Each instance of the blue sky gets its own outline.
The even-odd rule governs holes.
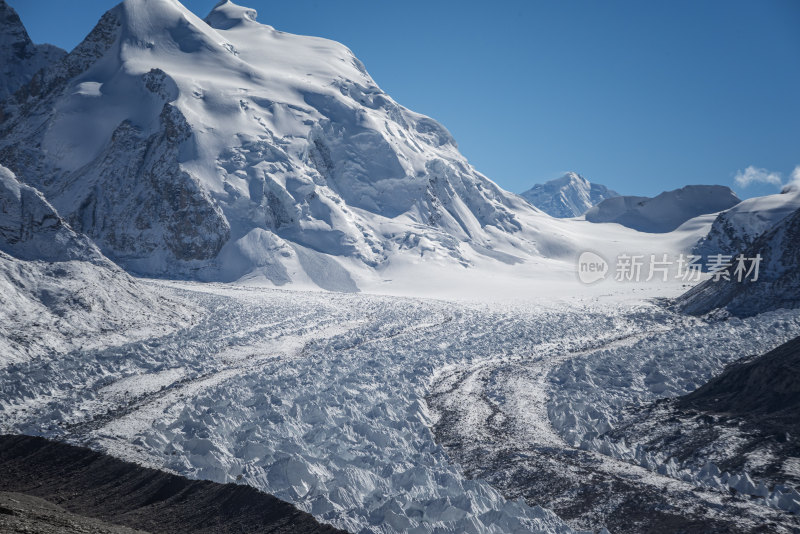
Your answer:
[[[692,183],[717,183],[731,186],[743,197],[777,192],[779,180],[787,181],[800,158],[800,2],[793,0],[740,1],[732,0],[609,1],[427,2],[412,0],[401,2],[302,0],[242,0],[259,11],[259,20],[284,31],[328,37],[347,44],[365,64],[375,80],[401,104],[441,121],[453,134],[472,165],[508,190],[519,192],[571,169],[624,194],[650,195]],[[83,38],[114,0],[10,0],[36,42],[50,42],[69,49]],[[217,0],[183,2],[203,17]],[[747,188],[733,183],[737,173],[755,180]]]

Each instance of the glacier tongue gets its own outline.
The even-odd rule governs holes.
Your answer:
[[[0,368],[0,381],[8,386],[0,399],[0,430],[39,434],[90,444],[119,456],[196,478],[245,483],[276,495],[337,526],[360,533],[478,533],[497,534],[531,532],[566,533],[572,530],[551,512],[503,496],[484,481],[467,479],[434,439],[430,430],[431,416],[424,401],[427,379],[438,366],[481,359],[498,347],[520,354],[546,339],[560,338],[560,325],[584,323],[583,314],[559,314],[539,308],[509,309],[376,296],[267,290],[232,286],[191,284],[179,291],[207,310],[193,327],[126,345],[95,350],[76,350],[66,357],[44,357]],[[162,293],[170,295],[170,286],[162,285]]]

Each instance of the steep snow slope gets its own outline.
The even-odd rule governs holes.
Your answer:
[[[738,281],[734,273],[736,266],[735,262],[728,268],[726,275],[731,279],[715,281],[709,280],[691,289],[675,301],[677,307],[687,313],[700,315],[719,309],[724,309],[728,313],[738,316],[752,316],[766,311],[784,308],[795,308],[800,306],[800,208],[782,220],[771,230],[758,237],[751,245],[742,251],[745,258],[755,258],[758,254],[762,258],[757,281],[751,281],[751,277],[743,277],[744,281]]]
[[[609,198],[618,197],[619,194],[600,184],[591,183],[579,174],[573,172],[569,172],[559,178],[549,181],[544,184],[536,184],[531,189],[519,194],[534,206],[554,217],[561,218],[567,218],[580,216],[590,208]]]
[[[117,342],[147,333],[170,330],[185,324],[193,313],[183,305],[162,298],[129,276],[104,257],[86,237],[75,233],[35,189],[19,183],[8,170],[0,165],[0,366],[46,353],[59,353],[77,346],[93,346]]]
[[[732,255],[744,251],[757,237],[770,230],[783,219],[800,208],[800,192],[790,189],[783,193],[761,197],[750,198],[719,214],[714,221],[708,235],[699,242],[693,251],[697,254],[704,255],[723,253]]]
[[[203,22],[174,0],[127,0],[107,13],[81,45],[28,86],[28,96],[7,103],[1,129],[0,156],[23,180],[39,187],[75,228],[92,237],[107,255],[130,270],[155,275],[184,275],[232,281],[254,272],[277,285],[301,280],[330,289],[356,289],[351,273],[383,267],[398,252],[459,265],[469,264],[476,247],[484,254],[500,248],[532,255],[544,249],[570,246],[541,228],[523,224],[520,217],[531,217],[547,226],[547,219],[514,195],[506,193],[467,164],[447,130],[433,120],[400,107],[374,83],[361,64],[345,46],[323,39],[286,34],[255,22],[255,12],[224,1]]]
[[[609,199],[590,209],[585,214],[586,220],[594,223],[613,222],[644,232],[657,233],[665,233],[674,230],[687,221],[700,215],[718,212],[732,207],[740,202],[732,190],[723,186],[708,186],[690,185],[677,190],[664,192],[653,198],[626,196]]]
[[[55,46],[47,44],[36,45],[32,42],[15,10],[8,5],[5,0],[0,0],[0,101],[5,99],[31,80],[34,74],[41,69],[56,62],[65,56],[66,52]]]

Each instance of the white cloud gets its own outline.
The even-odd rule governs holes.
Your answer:
[[[782,192],[793,191],[800,191],[800,165],[796,166],[791,174],[789,182],[784,186]]]
[[[740,187],[744,188],[754,184],[768,184],[780,187],[784,184],[780,173],[776,172],[771,172],[765,169],[752,166],[748,166],[744,171],[739,170],[734,178],[735,183]],[[795,175],[800,181],[800,166],[797,166],[792,175],[794,181]]]

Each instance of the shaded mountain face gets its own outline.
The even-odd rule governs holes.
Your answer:
[[[618,197],[619,194],[600,184],[591,183],[579,174],[570,172],[557,179],[549,181],[544,184],[537,184],[527,191],[519,194],[535,207],[554,217],[561,218],[567,218],[580,216],[592,207],[609,198]]]
[[[471,168],[444,127],[429,118],[403,108],[379,88],[347,47],[324,39],[287,34],[255,21],[255,11],[224,1],[203,21],[175,0],[127,0],[105,14],[87,38],[59,63],[36,77],[18,96],[6,103],[0,130],[0,157],[22,180],[39,188],[74,228],[89,235],[109,257],[128,269],[145,274],[233,280],[256,271],[279,285],[302,276],[327,289],[352,290],[355,286],[344,266],[380,267],[397,252],[437,249],[445,261],[463,264],[462,243],[491,249],[498,241],[512,240],[521,227],[516,213],[535,213],[520,198],[505,192]]]
[[[0,101],[6,99],[24,85],[30,82],[36,72],[62,59],[67,54],[64,50],[49,44],[37,45],[33,43],[15,10],[7,4],[5,0],[0,0]]]
[[[800,342],[800,338],[796,338],[761,356],[738,361],[731,365],[720,375],[714,378],[694,392],[680,399],[679,406],[717,413],[722,413],[750,419],[754,423],[768,427],[774,431],[781,431],[796,434],[800,426]]]
[[[87,238],[74,232],[40,193],[32,187],[20,183],[10,171],[0,165],[0,251],[22,260],[40,260],[52,262],[75,260],[89,261],[102,264],[110,264],[101,254],[95,245]]]
[[[780,308],[795,308],[800,306],[800,209],[779,222],[774,228],[755,239],[751,245],[742,251],[745,258],[754,258],[759,254],[762,259],[759,268],[759,278],[755,281],[747,280],[739,282],[734,274],[735,263],[728,268],[726,273],[730,280],[708,280],[696,286],[674,301],[675,305],[683,312],[695,315],[702,315],[716,310],[741,317],[745,317]]]
[[[782,220],[800,208],[800,192],[793,190],[788,190],[784,193],[760,197],[750,198],[719,214],[714,221],[707,236],[698,242],[693,251],[694,254],[705,256],[718,253],[733,255],[745,250],[760,236],[773,228]]]
[[[644,197],[624,196],[608,199],[586,212],[586,221],[600,223],[613,222],[639,231],[651,233],[665,233],[676,229],[685,222],[695,217],[728,209],[741,201],[729,187],[719,186],[690,185],[676,190],[664,192],[653,198]]]

